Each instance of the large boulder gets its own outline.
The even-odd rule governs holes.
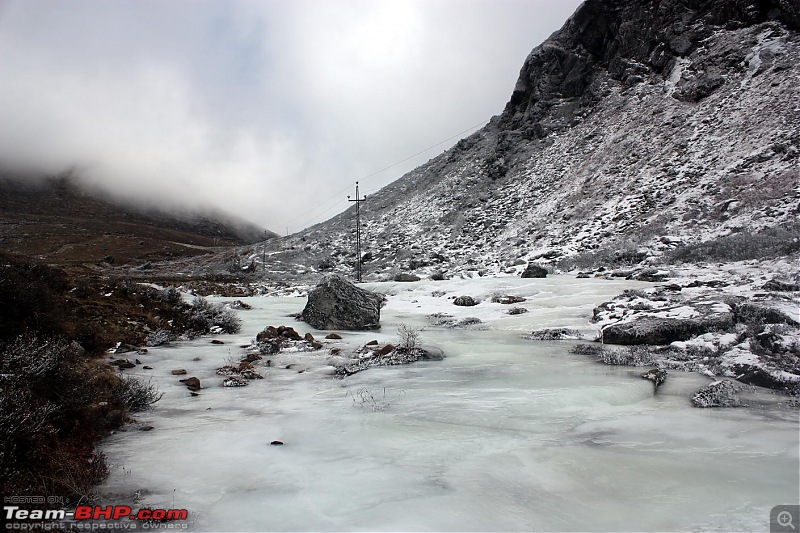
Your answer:
[[[316,329],[359,330],[380,329],[380,309],[384,302],[384,296],[357,287],[340,276],[333,273],[325,276],[319,284],[309,292],[308,301],[301,315],[303,320]]]
[[[522,278],[543,278],[547,276],[547,270],[543,267],[534,263],[529,263],[526,268],[521,275]]]
[[[642,316],[627,322],[612,324],[603,328],[602,333],[603,342],[609,344],[632,345],[646,344],[651,345],[662,345],[669,344],[675,341],[684,341],[696,336],[712,331],[719,331],[729,329],[733,324],[731,313],[721,313],[716,315],[699,318],[664,318],[652,316]]]

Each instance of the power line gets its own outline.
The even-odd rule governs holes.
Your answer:
[[[344,201],[340,200],[336,201],[337,197],[352,186],[348,185],[332,194],[329,198],[317,204],[304,213],[302,213],[286,222],[287,225],[298,220],[314,220],[336,207]],[[408,161],[424,153],[445,143],[461,136],[468,132],[486,124],[485,120],[468,128],[422,150],[401,160],[363,177],[359,181],[367,179]],[[315,210],[332,201],[337,202],[312,218],[308,216],[315,211]]]

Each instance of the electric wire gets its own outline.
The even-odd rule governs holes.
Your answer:
[[[349,184],[333,194],[326,199],[313,206],[303,213],[285,222],[287,226],[298,220],[305,220],[311,222],[319,219],[324,215],[345,202],[343,199],[336,201],[339,196],[353,186]],[[372,173],[366,175],[358,180],[360,182],[382,173],[394,167],[409,161],[445,143],[461,136],[473,130],[486,124],[486,120],[479,123],[468,128],[401,160],[394,163]],[[332,201],[337,202],[319,213],[313,214],[318,209]],[[382,187],[370,191],[365,194],[370,194],[377,191]],[[308,227],[313,224],[308,224],[302,227]]]

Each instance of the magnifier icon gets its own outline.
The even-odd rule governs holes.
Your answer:
[[[782,527],[788,527],[793,530],[797,530],[793,524],[793,519],[792,514],[788,511],[782,511],[776,515],[777,520],[778,524]]]

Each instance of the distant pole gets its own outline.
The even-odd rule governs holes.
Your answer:
[[[351,199],[349,195],[347,197],[349,202],[356,202],[356,276],[357,282],[361,282],[361,276],[362,272],[361,267],[361,252],[360,217],[360,203],[366,201],[366,195],[361,199],[359,195],[359,183],[357,180],[356,184],[355,195],[355,199]]]

